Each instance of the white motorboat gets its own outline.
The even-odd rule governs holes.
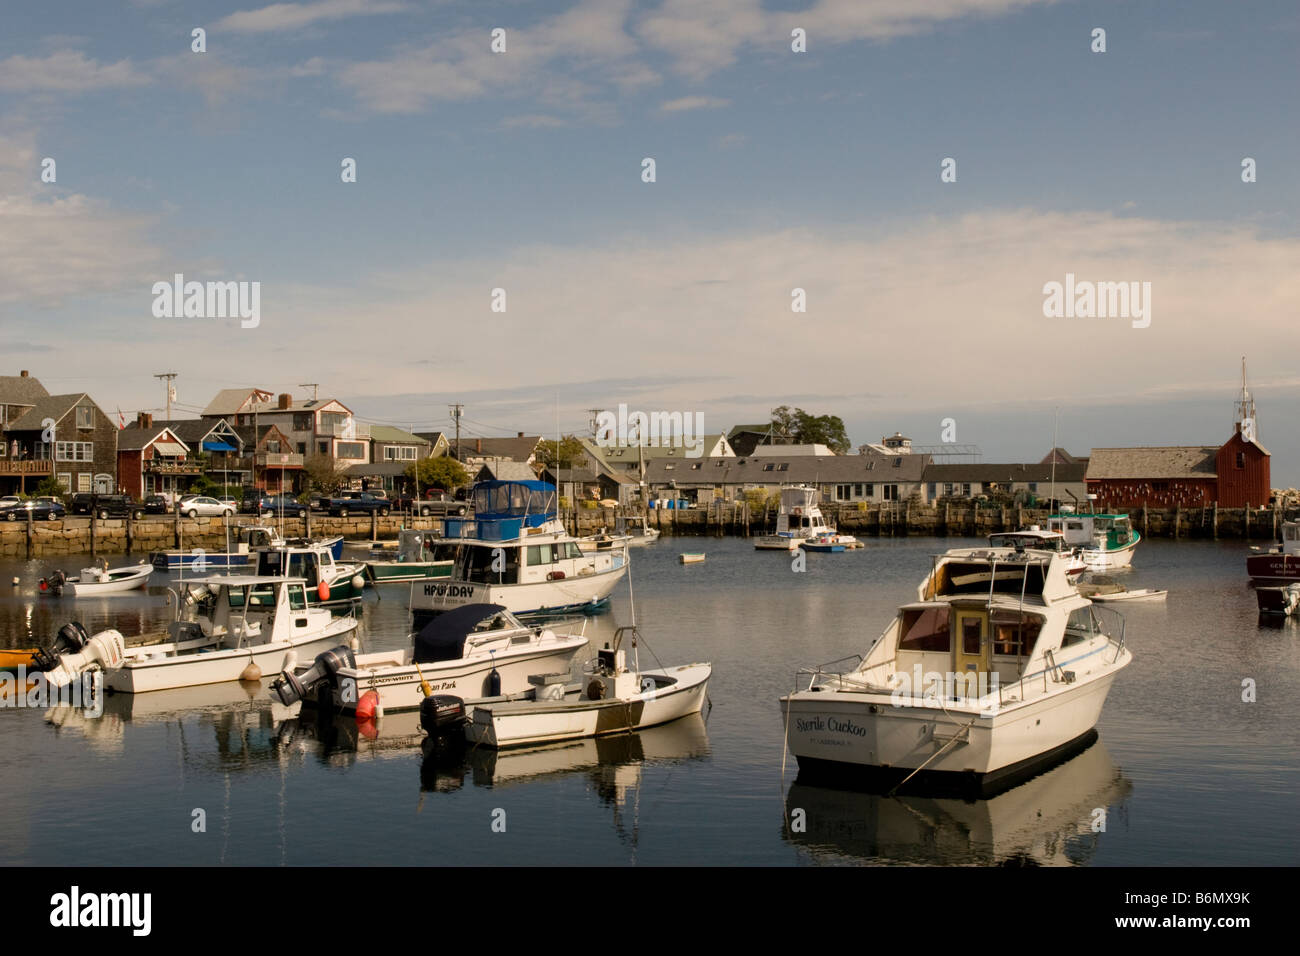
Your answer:
[[[473,604],[460,607],[434,618],[404,649],[355,655],[346,646],[300,665],[282,675],[272,686],[273,695],[288,706],[300,700],[324,704],[335,711],[357,711],[358,702],[370,691],[376,692],[382,712],[419,709],[427,693],[457,697],[468,704],[489,697],[524,696],[548,681],[531,681],[543,675],[563,683],[568,680],[574,657],[589,641],[581,634],[558,634],[549,629],[526,627],[500,605]]]
[[[453,546],[445,545],[429,531],[410,529],[401,529],[395,550],[383,548],[382,557],[370,557],[365,563],[366,571],[372,583],[377,584],[411,581],[445,577],[451,573],[453,562],[450,557],[444,557],[443,552],[450,552]]]
[[[152,573],[153,567],[145,561],[135,565],[109,569],[105,560],[101,565],[82,569],[76,578],[68,578],[60,571],[53,572],[49,578],[40,579],[40,591],[58,596],[66,586],[75,597],[88,597],[132,591],[144,587]]]
[[[52,646],[39,653],[36,664],[54,688],[65,687],[90,670],[103,671],[104,685],[113,692],[138,693],[250,679],[292,667],[299,658],[312,656],[349,638],[357,626],[356,619],[334,617],[328,610],[309,606],[306,582],[300,579],[230,575],[190,579],[183,583],[177,619],[170,624],[163,642],[128,645],[117,630],[107,630],[89,637],[79,623],[64,626]],[[188,608],[193,616],[181,617]]]
[[[1073,586],[1067,576],[1068,557],[1057,552],[990,548],[953,550],[937,557],[914,602],[902,605],[895,619],[851,669],[836,672],[831,664],[800,672],[807,685],[781,699],[789,748],[798,760],[801,776],[846,777],[857,782],[921,785],[956,780],[983,796],[1015,784],[1077,749],[1093,730],[1114,677],[1133,659],[1123,640],[1123,619],[1112,609],[1096,607]]]
[[[619,516],[616,520],[615,535],[626,536],[628,547],[641,547],[655,542],[661,537],[660,529],[650,527],[646,515]]]
[[[1029,528],[1018,531],[994,533],[987,536],[991,547],[995,547],[1043,550],[1061,553],[1067,557],[1066,573],[1073,579],[1089,569],[1080,548],[1068,544],[1063,534],[1057,531],[1045,531],[1035,524]]]
[[[1088,571],[1106,571],[1130,567],[1141,535],[1132,525],[1128,515],[1112,514],[1070,513],[1048,516],[1048,531],[1061,533],[1067,546],[1079,548]]]
[[[479,482],[474,488],[475,513],[472,518],[446,518],[444,544],[457,544],[451,577],[411,583],[410,608],[416,629],[438,614],[466,604],[499,604],[514,614],[590,611],[603,606],[612,590],[628,571],[626,543],[588,554],[583,553],[576,538],[568,534],[556,517],[554,485],[536,480]]]
[[[531,700],[476,705],[465,728],[466,739],[475,744],[496,749],[545,744],[630,731],[654,726],[702,711],[712,665],[703,663],[645,670],[627,666],[622,637],[631,632],[635,654],[635,628],[625,627],[617,631],[613,648],[603,648],[585,670],[580,692],[559,697],[562,687],[554,683],[555,694],[540,692]]]
[[[825,519],[818,504],[819,492],[813,487],[800,485],[782,488],[775,532],[755,538],[755,548],[759,550],[795,551],[812,540],[814,550],[834,551],[860,547],[860,543],[852,535],[840,535]]]
[[[584,553],[622,549],[630,545],[631,537],[625,534],[611,534],[603,528],[596,534],[586,536],[576,539],[580,549]]]
[[[362,562],[338,561],[332,542],[287,541],[260,548],[256,551],[256,574],[263,577],[284,577],[305,580],[307,587],[307,600],[310,605],[329,608],[339,613],[349,612],[355,600],[360,600],[364,590],[366,567]]]
[[[1157,589],[1143,588],[1145,589],[1122,589],[1114,591],[1103,591],[1090,595],[1090,599],[1097,603],[1112,603],[1130,601],[1164,601],[1167,597],[1167,590]]]

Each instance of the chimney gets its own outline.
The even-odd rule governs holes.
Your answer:
[[[151,413],[141,411],[138,413],[137,420],[138,426],[143,429],[147,429],[152,427],[153,417]]]
[[[524,432],[520,431],[518,432],[517,433],[517,438],[523,438],[524,436]]]
[[[29,377],[29,370],[20,370],[20,377],[24,378]]]
[[[476,452],[481,453],[482,449],[481,448],[481,438],[476,438]]]
[[[290,393],[281,393],[278,397],[278,410],[286,410],[290,408],[292,400]]]

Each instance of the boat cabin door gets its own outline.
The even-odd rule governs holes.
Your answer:
[[[972,674],[988,673],[991,669],[991,643],[988,611],[983,609],[956,609],[954,614],[953,669],[957,676],[964,678]]]

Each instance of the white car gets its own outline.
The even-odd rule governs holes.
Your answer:
[[[4,496],[0,498],[0,510],[21,504],[21,499],[16,496]]]
[[[221,502],[214,498],[206,496],[195,496],[182,501],[178,507],[182,514],[190,518],[219,516],[228,517],[234,515],[234,510],[232,506]]]

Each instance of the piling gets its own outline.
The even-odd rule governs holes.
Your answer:
[[[97,510],[94,499],[92,499],[92,507],[90,512],[89,535],[89,554],[92,560],[96,557],[96,544]]]
[[[29,561],[33,556],[33,534],[34,534],[32,510],[28,509],[26,515],[26,557]]]
[[[1219,520],[1218,516],[1219,508],[1217,500],[1213,503],[1212,520],[1212,536],[1216,541],[1218,537],[1218,530]]]

